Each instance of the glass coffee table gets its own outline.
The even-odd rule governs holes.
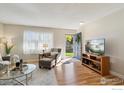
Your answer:
[[[36,69],[36,65],[32,64],[23,64],[21,72],[19,69],[13,69],[8,72],[4,73],[0,73],[0,80],[13,80],[22,85],[28,85],[28,75],[31,74],[30,78],[31,76],[32,78],[32,72]],[[25,77],[25,81],[27,82],[24,83],[20,80],[17,79],[21,77]]]

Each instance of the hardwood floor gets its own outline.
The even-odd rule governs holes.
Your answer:
[[[55,74],[58,82],[58,85],[120,85],[124,84],[122,79],[119,78],[115,76],[111,75],[107,76],[103,78],[102,76],[88,68],[80,64],[82,63],[79,61],[77,62],[73,62],[67,63],[60,65],[56,66],[55,70]]]

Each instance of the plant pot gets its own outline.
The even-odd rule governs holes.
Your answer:
[[[10,54],[6,54],[7,58],[8,57],[12,56]]]

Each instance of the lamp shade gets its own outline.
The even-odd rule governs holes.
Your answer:
[[[48,44],[43,44],[43,47],[46,48],[48,47]]]

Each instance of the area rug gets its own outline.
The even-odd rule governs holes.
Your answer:
[[[32,78],[28,80],[28,85],[57,85],[56,77],[53,69],[50,70],[46,69],[39,69],[37,65],[36,71],[35,69],[34,73],[33,71]],[[0,80],[0,85],[20,85],[20,84],[14,81],[10,80]],[[20,81],[24,80],[25,77],[20,77],[22,78],[18,78],[18,80],[22,80]],[[25,81],[22,82],[25,83]]]
[[[57,82],[55,74],[53,69],[50,70],[46,69],[41,69],[37,68],[33,75],[33,78],[30,80],[29,85],[57,85]]]

